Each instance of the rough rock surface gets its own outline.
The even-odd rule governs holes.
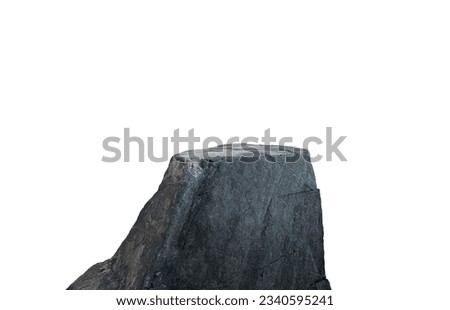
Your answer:
[[[175,155],[171,160],[158,191],[145,205],[128,235],[112,258],[91,267],[67,289],[303,289],[330,289],[330,285],[325,276],[321,201],[308,151],[294,147],[247,145],[225,145],[205,150],[189,151]]]

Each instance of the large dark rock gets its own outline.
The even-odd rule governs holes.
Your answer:
[[[144,207],[128,235],[112,258],[91,267],[67,289],[331,289],[325,276],[321,203],[308,151],[291,147],[251,145],[225,145],[202,151],[188,151],[173,157],[157,192]]]

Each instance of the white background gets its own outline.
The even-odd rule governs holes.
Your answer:
[[[177,127],[185,134],[191,127],[199,137],[261,136],[268,127],[276,137],[292,136],[297,147],[309,135],[324,138],[326,126],[332,126],[335,136],[348,136],[340,148],[349,161],[315,162],[317,182],[321,190],[324,215],[326,267],[337,309],[401,309],[412,308],[448,309],[449,263],[449,161],[448,116],[450,69],[450,7],[447,1],[90,1],[2,1],[0,5],[0,112],[1,139],[0,168],[1,308],[91,309],[114,309],[114,293],[68,292],[64,289],[90,266],[111,256],[129,231],[143,205],[157,189],[168,163],[134,162],[103,163],[102,140],[108,136],[123,136],[123,127],[130,127],[133,135],[158,138],[170,136]],[[310,150],[324,153],[323,145]]]

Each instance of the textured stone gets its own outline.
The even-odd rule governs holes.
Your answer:
[[[159,189],[141,211],[135,224],[112,258],[92,266],[67,289],[331,289],[325,276],[321,200],[307,150],[290,147],[251,145],[225,145],[205,150],[189,151],[175,155],[171,160]]]

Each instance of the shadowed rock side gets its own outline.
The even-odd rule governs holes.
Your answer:
[[[180,153],[172,158],[158,191],[143,208],[130,232],[112,258],[92,266],[67,289],[296,289],[330,289],[329,281],[325,278],[322,218],[320,196],[307,150],[290,147],[251,145],[225,145],[210,149]]]

